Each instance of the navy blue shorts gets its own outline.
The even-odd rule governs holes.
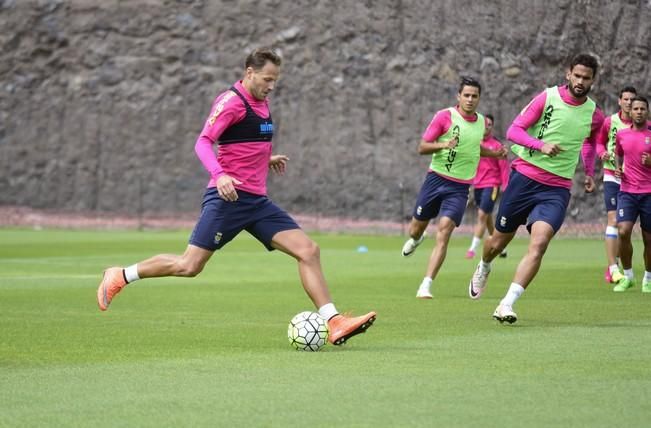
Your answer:
[[[501,233],[512,233],[521,225],[526,224],[530,233],[533,222],[543,221],[549,224],[556,233],[563,223],[570,198],[570,189],[542,184],[523,175],[513,169],[509,179],[509,184],[504,193],[497,214],[495,228]]]
[[[604,185],[604,200],[606,211],[613,211],[617,210],[617,199],[620,188],[620,186],[617,182],[607,181],[603,183]]]
[[[223,200],[219,195],[216,188],[208,188],[204,195],[200,217],[191,235],[189,243],[198,247],[211,251],[219,249],[229,242],[243,230],[247,231],[262,243],[269,251],[273,250],[271,243],[273,237],[276,233],[287,230],[299,229],[297,223],[284,211],[265,196],[255,195],[237,189],[238,200],[233,202]]]
[[[474,190],[474,197],[475,203],[479,209],[481,209],[484,213],[491,214],[493,211],[495,203],[499,195],[499,189],[498,185],[493,187],[489,187],[477,189],[476,187]]]
[[[617,208],[617,222],[625,222],[629,221],[635,223],[639,215],[641,229],[647,232],[651,232],[651,194],[647,193],[641,194],[636,194],[620,191],[618,195]]]
[[[469,184],[460,183],[449,180],[433,172],[429,172],[421,188],[413,213],[413,217],[420,221],[428,221],[438,215],[449,217],[455,222],[456,226],[460,226],[465,210],[469,193]]]

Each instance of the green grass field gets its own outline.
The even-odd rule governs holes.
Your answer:
[[[419,301],[414,296],[433,244],[430,239],[408,260],[399,255],[403,237],[314,235],[321,246],[324,268],[338,309],[358,313],[376,309],[379,319],[370,331],[341,347],[328,346],[316,354],[293,351],[286,338],[287,323],[294,314],[312,308],[298,281],[295,261],[278,252],[269,254],[245,233],[215,256],[201,275],[193,279],[171,278],[141,281],[128,287],[114,301],[108,313],[99,312],[94,295],[104,267],[129,264],[161,252],[182,253],[189,232],[40,231],[0,229],[0,427],[86,426],[157,427],[199,426],[448,427],[646,427],[651,413],[651,296],[641,294],[641,242],[636,242],[635,266],[638,285],[626,293],[616,294],[603,282],[604,252],[601,240],[556,239],[551,245],[540,273],[515,308],[521,318],[514,326],[498,325],[490,316],[506,289],[528,241],[517,238],[509,249],[509,258],[495,260],[487,291],[479,302],[467,298],[467,284],[476,262],[463,259],[469,237],[455,238],[434,288],[435,299]],[[355,251],[360,244],[370,248],[366,255]]]

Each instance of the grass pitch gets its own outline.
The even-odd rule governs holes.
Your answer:
[[[379,318],[369,332],[340,347],[328,346],[318,354],[293,351],[286,338],[287,322],[298,312],[312,308],[299,283],[295,261],[278,252],[270,253],[245,233],[215,255],[201,275],[193,279],[170,278],[139,281],[117,296],[107,313],[99,313],[94,295],[104,267],[130,264],[160,252],[179,253],[185,249],[188,232],[129,232],[33,231],[0,229],[0,427],[86,426],[157,427],[197,426],[450,427],[649,426],[651,379],[651,296],[639,292],[643,270],[640,241],[635,243],[637,287],[617,295],[603,281],[604,256],[603,241],[555,239],[550,246],[539,275],[515,307],[520,319],[514,326],[498,325],[490,316],[505,291],[528,241],[517,238],[509,249],[508,259],[495,259],[488,289],[478,302],[467,298],[467,284],[477,262],[463,259],[469,237],[454,238],[445,263],[433,287],[434,299],[426,302],[414,298],[433,244],[431,238],[408,260],[400,256],[403,237],[313,235],[321,246],[324,269],[339,310],[359,313],[376,309]],[[360,244],[369,248],[367,253],[355,252]]]

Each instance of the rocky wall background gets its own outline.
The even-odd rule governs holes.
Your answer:
[[[428,157],[418,155],[415,147],[435,111],[454,104],[460,74],[478,77],[484,86],[479,110],[496,116],[496,136],[502,137],[513,118],[535,94],[547,86],[563,82],[566,60],[581,50],[598,55],[602,65],[592,96],[609,115],[617,109],[617,92],[622,85],[634,84],[642,94],[650,95],[651,2],[638,0],[499,0],[487,2],[444,0],[380,0],[376,1],[260,0],[168,1],[0,0],[0,204],[75,211],[167,213],[197,211],[208,176],[194,154],[193,146],[215,96],[241,76],[245,56],[254,46],[273,45],[285,58],[280,82],[271,100],[276,130],[275,151],[292,157],[286,177],[270,179],[270,196],[290,212],[396,221],[409,214],[427,168]],[[569,217],[580,222],[603,219],[602,195],[585,197],[577,185]]]

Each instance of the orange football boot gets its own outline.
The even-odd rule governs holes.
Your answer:
[[[335,345],[342,345],[350,338],[358,334],[363,333],[373,324],[376,318],[376,312],[369,312],[368,314],[361,316],[352,318],[338,314],[333,317],[328,321],[329,333],[328,341]]]
[[[100,310],[105,311],[107,310],[114,296],[120,292],[127,283],[123,272],[123,268],[117,267],[112,267],[105,270],[103,278],[97,290],[97,300]]]

